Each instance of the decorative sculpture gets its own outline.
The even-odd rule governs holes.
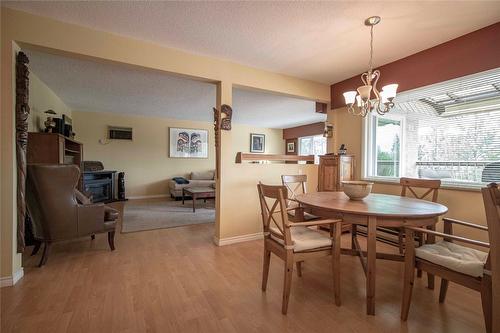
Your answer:
[[[341,144],[341,146],[340,146],[338,154],[341,155],[346,155],[347,153],[347,149],[345,145],[346,144]]]
[[[54,128],[56,127],[56,123],[54,120],[53,114],[54,115],[56,115],[56,112],[50,109],[44,112],[44,113],[48,115],[47,118],[44,123],[45,127],[46,127],[45,130],[46,133],[52,133]]]
[[[16,123],[16,147],[17,169],[17,252],[22,253],[25,247],[25,230],[26,208],[25,197],[26,167],[26,156],[28,137],[28,118],[30,111],[29,104],[29,69],[27,65],[30,61],[24,52],[18,52],[16,59]]]
[[[221,128],[220,116],[220,112],[215,108],[213,108],[214,116],[214,123],[215,141],[215,146],[218,147],[220,143],[219,140],[219,132]]]
[[[221,125],[221,129],[223,130],[227,130],[227,131],[231,130],[231,126],[232,112],[233,112],[231,107],[229,105],[223,104],[221,107],[221,114],[225,116],[223,118],[222,116]]]
[[[220,130],[227,130],[227,131],[231,130],[232,109],[229,105],[223,104],[220,111],[216,108],[213,108],[214,116],[214,128],[215,136],[216,158],[216,177],[219,178],[220,176],[220,161],[221,157],[220,144],[221,146],[220,139]]]
[[[221,113],[218,109],[214,108],[213,107],[214,117],[214,129],[215,137],[216,159],[216,179],[220,179],[220,160],[221,158],[220,153],[221,155],[220,146],[220,141],[221,117]]]

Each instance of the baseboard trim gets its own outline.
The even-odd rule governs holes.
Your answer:
[[[171,195],[165,194],[161,194],[157,195],[153,195],[137,196],[132,196],[126,197],[131,200],[144,199],[162,198],[168,197]]]
[[[15,285],[24,275],[24,270],[21,266],[21,268],[12,275],[14,276],[1,277],[0,280],[0,287],[7,287]]]
[[[258,240],[263,238],[263,232],[258,232],[258,233],[229,237],[220,239],[215,236],[214,236],[213,240],[216,246],[223,246],[242,242]]]

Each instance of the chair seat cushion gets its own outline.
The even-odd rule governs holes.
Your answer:
[[[484,252],[446,241],[441,241],[434,244],[426,244],[415,249],[416,258],[417,257],[460,273],[476,277],[483,276],[483,267],[486,262],[488,254]]]
[[[299,252],[323,247],[327,247],[332,245],[332,241],[329,236],[326,235],[321,232],[314,230],[308,228],[303,226],[296,227],[290,227],[292,242],[293,240],[293,248],[294,252]],[[285,241],[271,234],[271,238],[283,245]],[[279,234],[281,233],[277,227],[270,227],[271,230]]]

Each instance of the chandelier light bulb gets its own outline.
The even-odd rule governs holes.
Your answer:
[[[371,92],[372,90],[372,86],[370,85],[365,85],[364,86],[360,86],[357,90],[362,100],[363,101],[365,102],[370,99]]]
[[[344,95],[346,105],[350,105],[354,104],[356,98],[357,92],[355,91],[350,91],[343,93],[343,97]]]
[[[387,91],[383,90],[382,90],[380,94],[381,103],[385,104],[389,102],[388,95]]]
[[[398,86],[398,84],[390,84],[388,85],[387,85],[382,88],[382,92],[385,92],[387,97],[387,98],[392,100],[396,95]]]
[[[357,95],[356,98],[357,106],[360,107],[362,106],[362,101],[360,95]]]

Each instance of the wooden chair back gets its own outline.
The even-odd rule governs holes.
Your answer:
[[[402,187],[401,192],[401,196],[407,197],[406,196],[411,193],[415,198],[427,200],[426,198],[432,194],[431,201],[433,202],[437,202],[438,195],[438,191],[441,185],[441,180],[428,179],[406,178],[402,177],[404,178],[400,178],[400,183]],[[424,193],[417,193],[419,192],[414,190],[418,188],[424,189]]]
[[[286,200],[288,199],[287,192],[288,194],[286,186],[266,185],[259,182],[258,186],[259,199],[261,208],[261,212],[264,236],[269,237],[271,234],[276,237],[283,240],[285,247],[293,247],[289,226],[290,224],[288,217]],[[274,225],[276,228],[271,229]]]
[[[484,202],[488,229],[490,248],[487,267],[491,270],[492,294],[492,318],[500,318],[500,190],[498,184],[492,183],[487,187],[482,189],[483,200]],[[497,320],[493,320],[492,332],[498,332],[500,329],[500,324]]]
[[[306,187],[307,179],[307,175],[281,175],[282,183],[286,188],[288,193],[288,200],[294,201],[296,196],[300,194],[304,194],[307,193]]]

